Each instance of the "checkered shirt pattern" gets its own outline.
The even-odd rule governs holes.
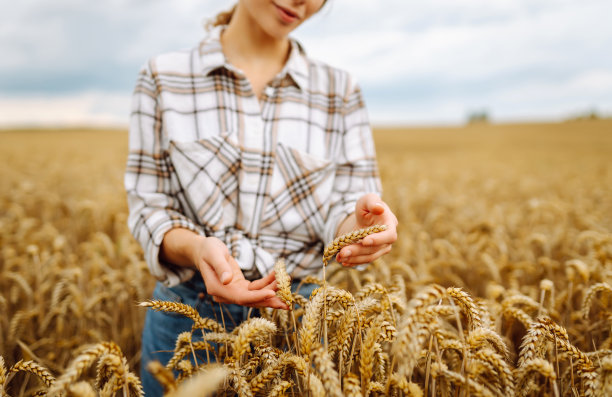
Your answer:
[[[128,197],[130,230],[142,246],[151,274],[170,287],[191,278],[195,270],[160,262],[158,256],[164,234],[172,228],[181,227],[206,236],[215,236],[224,242],[249,279],[268,274],[277,258],[284,257],[289,273],[296,278],[316,273],[322,266],[321,257],[324,246],[334,238],[339,223],[354,211],[356,200],[365,193],[381,191],[371,131],[360,89],[347,73],[308,58],[299,43],[292,39],[290,56],[281,72],[266,87],[259,101],[245,75],[225,60],[219,39],[222,26],[210,31],[208,36],[194,49],[163,54],[150,59],[140,71],[133,96],[125,185]]]

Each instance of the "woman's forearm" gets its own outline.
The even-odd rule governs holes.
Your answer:
[[[196,267],[195,260],[195,249],[201,242],[200,240],[207,238],[188,229],[178,228],[174,228],[167,232],[164,237],[160,247],[159,256],[160,261],[186,267]]]

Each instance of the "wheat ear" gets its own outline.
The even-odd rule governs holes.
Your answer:
[[[267,395],[269,397],[275,397],[286,396],[285,391],[291,387],[293,386],[293,382],[284,380],[274,386]]]
[[[91,366],[95,361],[97,359],[103,355],[111,353],[122,357],[123,355],[119,347],[113,342],[102,342],[86,350],[71,363],[63,375],[58,378],[49,389],[48,396],[56,396],[67,389],[67,386],[77,380],[85,370]]]
[[[383,231],[387,229],[387,225],[375,225],[370,227],[362,229],[357,230],[350,233],[345,234],[336,238],[325,248],[323,256],[323,263],[326,267],[331,258],[344,247],[348,245],[354,244],[360,241],[368,235]]]
[[[328,396],[342,397],[340,381],[338,373],[334,367],[334,365],[326,351],[318,342],[312,351],[312,355],[315,366],[321,376],[322,381]]]
[[[95,397],[98,395],[93,388],[89,383],[84,381],[81,381],[76,383],[72,384],[68,387],[68,392],[67,397]]]
[[[264,366],[264,369],[251,379],[250,384],[251,389],[253,393],[258,393],[264,391],[268,384],[274,379],[280,376],[280,375],[284,369],[283,357],[271,365]]]
[[[350,397],[362,397],[363,395],[361,388],[361,382],[359,377],[355,374],[351,373],[347,373],[343,378],[343,384],[344,388],[343,391],[345,396]]]
[[[436,362],[431,364],[432,374],[435,377],[442,377],[447,379],[458,386],[465,386],[468,388],[467,393],[470,395],[492,397],[495,395],[484,386],[470,378],[456,372],[449,370],[445,364]]]
[[[277,283],[278,290],[276,294],[281,300],[289,306],[290,310],[294,309],[293,308],[293,296],[291,290],[291,278],[287,272],[285,262],[281,257],[276,262],[274,266],[275,276]]]
[[[164,395],[173,391],[177,388],[177,384],[173,374],[171,370],[161,364],[158,360],[149,362],[146,368],[154,377],[160,384],[164,390]]]
[[[214,351],[214,348],[208,342],[204,341],[197,341],[190,344],[182,345],[176,349],[172,358],[168,362],[166,366],[169,370],[175,368],[178,363],[186,356],[190,353],[194,352],[197,350]]]
[[[463,313],[467,319],[467,323],[469,330],[476,329],[482,327],[482,322],[479,310],[477,306],[469,294],[459,288],[449,287],[451,288],[447,288],[447,294],[451,297],[457,302]]]
[[[366,396],[370,394],[369,384],[373,374],[373,369],[375,357],[375,353],[379,345],[377,342],[379,336],[382,332],[381,327],[381,321],[379,317],[367,331],[361,347],[359,368],[360,372],[363,391]]]
[[[588,319],[591,305],[593,300],[595,296],[598,292],[605,291],[608,293],[612,293],[612,288],[609,284],[605,283],[600,283],[592,285],[585,294],[585,297],[583,302],[581,311],[583,318]]]
[[[177,388],[167,394],[166,397],[206,396],[212,396],[219,386],[219,385],[226,377],[228,372],[226,368],[215,365],[213,366],[207,367],[202,371],[194,375],[180,384]]]
[[[15,373],[21,371],[28,372],[37,375],[43,382],[47,387],[51,386],[55,380],[55,379],[47,369],[39,364],[33,361],[25,361],[21,360],[11,367],[10,373]]]
[[[5,389],[6,384],[7,380],[7,373],[5,365],[4,359],[0,354],[0,397],[4,397],[7,395]]]
[[[233,389],[237,392],[239,396],[244,397],[252,397],[253,395],[249,384],[247,380],[240,374],[240,369],[234,368],[228,373],[227,378],[233,386]]]
[[[396,388],[397,390],[402,392],[405,396],[410,397],[423,397],[423,392],[419,385],[408,381],[405,377],[401,376],[397,373],[393,373],[390,378],[390,384],[392,388]]]
[[[265,319],[256,317],[248,320],[241,324],[238,330],[238,335],[233,345],[234,353],[234,357],[238,363],[241,356],[245,353],[250,351],[250,343],[253,341],[264,338],[276,332],[277,328],[275,324]]]
[[[159,311],[171,312],[183,315],[191,319],[194,323],[193,329],[208,329],[214,332],[224,332],[224,328],[219,324],[213,320],[201,317],[196,309],[184,303],[154,300],[140,302],[139,306],[153,309]]]
[[[304,315],[302,319],[302,325],[299,331],[299,347],[300,345],[302,355],[306,357],[310,357],[312,349],[312,345],[318,336],[320,327],[320,321],[322,314],[323,305],[325,301],[325,297],[323,293],[321,293],[321,288],[313,291],[313,295],[306,306]]]

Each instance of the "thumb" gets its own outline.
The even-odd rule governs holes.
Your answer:
[[[222,283],[223,284],[227,284],[232,281],[233,275],[229,261],[230,257],[226,247],[222,248],[213,250],[212,249],[209,255],[206,259],[207,263],[213,268],[217,276]]]
[[[365,195],[361,198],[362,204],[362,208],[364,208],[365,212],[375,215],[381,215],[385,210],[382,200],[377,194],[372,193]]]

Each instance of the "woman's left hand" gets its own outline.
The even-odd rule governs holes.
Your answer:
[[[398,220],[385,202],[376,194],[371,193],[363,196],[357,201],[354,214],[347,218],[338,229],[338,236],[356,230],[375,225],[386,225],[387,229],[381,232],[375,233],[366,237],[358,243],[347,246],[341,249],[335,259],[344,266],[355,266],[361,264],[367,264],[384,255],[391,251],[392,245],[397,239],[397,230]]]

